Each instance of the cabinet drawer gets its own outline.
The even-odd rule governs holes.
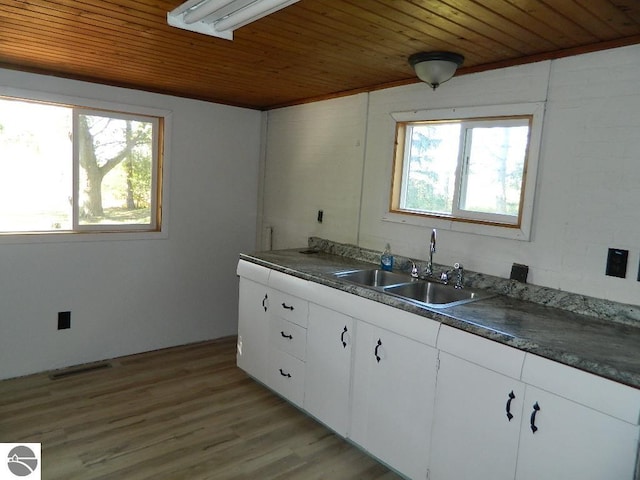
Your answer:
[[[515,379],[520,378],[525,357],[525,352],[481,337],[443,324],[438,335],[437,347],[441,350],[468,361]]]
[[[280,317],[272,317],[270,321],[270,337],[271,347],[281,350],[303,361],[305,360],[306,354],[306,329]]]
[[[262,284],[267,286],[269,279],[271,270],[265,267],[243,260],[239,260],[236,272],[238,276],[246,278]]]
[[[267,384],[275,391],[296,405],[302,408],[304,396],[304,388],[305,364],[300,360],[284,352],[272,348],[269,353],[269,371],[267,375]]]
[[[308,301],[299,298],[285,293],[278,290],[273,290],[272,297],[269,302],[269,311],[271,315],[283,318],[291,322],[306,328],[308,321]]]
[[[579,370],[533,354],[527,353],[525,359],[522,375],[522,380],[526,383],[554,393],[557,395],[635,425],[640,424],[640,390]]]

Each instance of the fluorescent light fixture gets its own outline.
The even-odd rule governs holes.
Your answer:
[[[241,27],[295,3],[300,0],[189,0],[167,14],[167,20],[168,24],[175,27],[230,40],[233,40],[233,31]]]

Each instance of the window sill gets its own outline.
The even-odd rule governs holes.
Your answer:
[[[463,220],[455,220],[439,217],[429,217],[411,214],[404,214],[389,212],[383,215],[381,220],[385,222],[410,225],[428,228],[434,228],[458,232],[475,234],[516,240],[525,241],[530,241],[530,228],[511,226],[492,225],[474,222],[467,222]]]
[[[14,233],[0,234],[0,245],[9,244],[30,244],[61,243],[114,241],[156,240],[168,239],[168,231],[148,231],[140,232],[124,231],[122,232],[82,232],[38,233]]]

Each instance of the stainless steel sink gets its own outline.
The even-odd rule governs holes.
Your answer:
[[[471,288],[457,289],[450,285],[430,281],[414,279],[406,274],[391,272],[379,269],[362,269],[337,272],[333,274],[336,278],[362,286],[376,289],[413,303],[433,308],[445,308],[496,296],[491,293]]]
[[[334,274],[337,278],[364,286],[373,287],[382,287],[407,283],[413,280],[408,275],[377,269],[366,269],[362,270],[358,270],[339,272]]]
[[[490,293],[469,288],[457,289],[452,286],[426,281],[418,281],[384,288],[385,292],[401,298],[416,302],[434,308],[443,308],[475,301],[495,296]]]

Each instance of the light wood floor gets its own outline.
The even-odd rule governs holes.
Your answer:
[[[42,442],[42,479],[49,480],[215,479],[365,479],[388,480],[400,478],[375,461],[248,377],[235,366],[235,338],[219,340],[125,357],[110,361],[113,367],[51,380],[47,374],[39,374],[0,382],[0,442]]]

